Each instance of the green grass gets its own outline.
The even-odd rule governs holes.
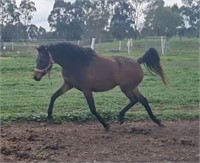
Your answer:
[[[0,116],[1,122],[16,121],[28,120],[29,121],[44,121],[46,117],[46,112],[51,96],[61,85],[63,81],[59,66],[54,66],[51,75],[51,79],[45,77],[39,82],[37,82],[32,79],[32,75],[35,64],[36,56],[30,56],[26,57],[22,56],[15,56],[14,58],[1,60],[0,69],[1,69],[0,98],[1,115]],[[199,79],[198,54],[185,54],[183,55],[166,55],[161,57],[162,64],[169,80],[169,86],[165,87],[159,77],[154,76],[143,67],[145,74],[144,79],[140,86],[140,89],[143,94],[149,101],[156,115],[163,120],[198,119],[199,117],[199,96],[198,92],[199,84]],[[55,104],[53,114],[55,121],[59,123],[63,121],[82,121],[94,119],[89,110],[85,99],[80,91],[73,89],[62,96],[58,98]],[[128,103],[128,99],[124,96],[118,87],[110,91],[101,93],[94,93],[97,110],[102,116],[109,120],[115,121],[120,110]],[[137,104],[134,108],[129,111],[126,115],[126,120],[144,120],[149,118],[145,110],[141,105]],[[135,55],[131,58],[136,58],[139,54],[139,52]],[[107,53],[104,55],[113,55],[115,54]],[[126,55],[125,53],[121,53],[121,55]]]

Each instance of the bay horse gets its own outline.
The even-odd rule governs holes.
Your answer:
[[[37,48],[38,54],[36,62],[36,66],[33,77],[36,81],[40,81],[42,77],[50,71],[54,63],[59,64],[62,68],[62,75],[64,80],[63,84],[51,97],[48,109],[48,115],[47,120],[52,122],[52,112],[55,100],[61,95],[73,88],[75,88],[83,92],[85,98],[93,115],[96,117],[106,130],[109,130],[109,124],[101,116],[96,110],[95,104],[92,92],[100,92],[107,91],[117,86],[119,86],[121,90],[127,97],[130,101],[128,105],[123,108],[119,113],[119,121],[121,125],[124,121],[124,115],[131,107],[137,103],[141,103],[148,113],[153,122],[154,122],[160,126],[162,126],[161,121],[154,115],[150,106],[147,99],[139,92],[138,86],[141,82],[143,78],[144,74],[140,64],[145,64],[151,71],[160,76],[165,85],[167,82],[163,70],[160,64],[160,58],[158,53],[155,48],[150,48],[143,56],[135,60],[129,58],[121,57],[115,57],[117,56],[109,57],[99,56],[96,52],[89,48],[85,48],[80,46],[65,42],[55,44],[47,45],[42,45]]]

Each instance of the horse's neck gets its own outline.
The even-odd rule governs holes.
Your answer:
[[[52,53],[52,58],[55,63],[59,65],[63,68],[66,63],[66,60],[64,56],[58,53],[56,54]]]
[[[54,61],[56,63],[62,67],[64,69],[68,71],[73,73],[73,71],[81,71],[85,68],[90,64],[91,60],[87,59],[89,58],[83,58],[86,56],[78,57],[79,56],[74,57],[74,58],[69,55],[61,54],[62,53],[58,53],[56,54],[52,54],[52,58]]]

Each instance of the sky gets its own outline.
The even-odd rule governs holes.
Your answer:
[[[53,3],[54,5],[55,0],[32,0],[35,4],[37,10],[38,11],[34,13],[34,16],[31,23],[37,25],[38,27],[42,26],[43,27],[48,31],[50,30],[47,20],[48,16],[53,8]],[[165,5],[169,6],[170,5],[176,4],[180,6],[182,4],[181,1],[182,0],[163,0],[165,1]],[[21,1],[22,0],[16,0],[17,5],[19,5]],[[64,0],[67,1],[75,1],[73,0]]]

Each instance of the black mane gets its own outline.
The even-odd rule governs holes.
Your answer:
[[[81,71],[90,65],[96,55],[95,51],[94,51],[90,48],[86,48],[70,43],[66,42],[62,42],[60,43],[52,44],[48,46],[47,45],[47,50],[50,52],[55,63],[57,63],[62,67],[69,71],[70,72],[77,72],[77,74],[80,74]]]
[[[40,52],[42,52],[46,50],[46,46],[42,45],[41,45],[38,47],[35,48]]]
[[[60,43],[52,44],[48,46],[48,50],[53,56],[57,58],[57,55],[59,58],[59,56],[63,59],[64,59],[76,62],[85,62],[89,61],[96,55],[95,51],[94,51],[90,48],[86,48],[70,43],[66,42],[62,42]]]

